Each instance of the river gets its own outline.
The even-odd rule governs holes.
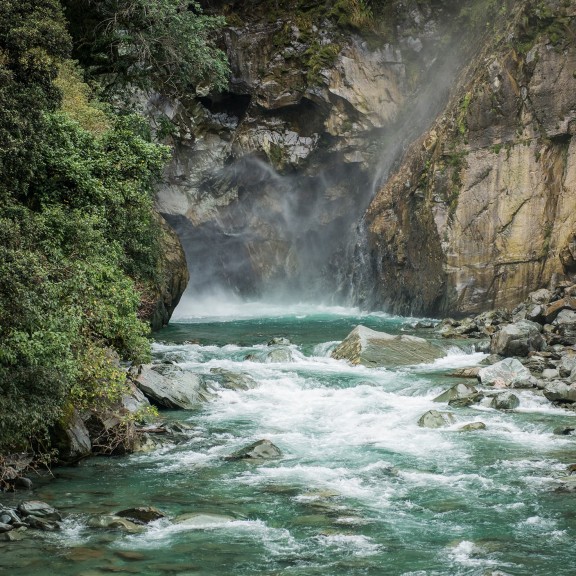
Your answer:
[[[359,322],[373,329],[435,337],[432,331],[414,329],[416,320],[331,307],[245,305],[215,311],[209,307],[184,310],[173,324],[157,334],[153,350],[155,361],[173,360],[184,369],[205,373],[216,367],[250,375],[259,385],[244,391],[222,390],[199,411],[163,412],[169,420],[184,420],[193,427],[184,443],[126,457],[89,459],[75,467],[56,469],[56,480],[38,483],[31,497],[49,502],[65,514],[64,530],[2,545],[0,570],[13,575],[93,576],[107,574],[238,576],[265,575],[307,576],[376,575],[431,576],[538,575],[573,576],[576,572],[576,496],[555,492],[568,464],[576,461],[575,437],[553,435],[554,427],[574,423],[574,414],[551,406],[546,400],[528,391],[519,391],[521,407],[508,413],[477,407],[452,410],[432,399],[459,380],[446,376],[453,368],[476,365],[486,356],[474,350],[473,341],[442,342],[448,356],[432,364],[390,369],[355,367],[328,357],[331,350]],[[137,534],[93,530],[86,526],[88,516],[143,505],[155,506],[168,515]],[[225,461],[223,457],[245,445],[265,437],[281,449],[283,458],[257,463]],[[418,427],[418,418],[429,409],[450,409],[457,422],[448,428],[433,430]],[[273,337],[289,338],[292,362],[255,362],[270,349],[266,343]],[[458,432],[464,423],[485,422],[486,431]],[[172,519],[187,513],[201,513],[193,523],[173,524]],[[6,498],[23,499],[22,492]]]

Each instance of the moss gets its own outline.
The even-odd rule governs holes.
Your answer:
[[[320,84],[321,78],[320,72],[325,69],[330,68],[334,65],[341,50],[340,45],[336,44],[319,45],[318,43],[314,43],[305,53],[307,60],[307,80],[310,85]]]
[[[467,115],[470,104],[472,100],[472,92],[467,92],[463,98],[460,104],[459,112],[457,121],[458,131],[462,136],[465,135],[468,129],[467,122]]]

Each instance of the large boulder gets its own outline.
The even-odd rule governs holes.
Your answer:
[[[392,335],[387,333],[375,331],[359,324],[342,342],[332,353],[332,357],[336,359],[345,359],[356,365],[360,364],[370,367],[391,367],[432,362],[446,354],[442,349],[424,339],[407,335]]]
[[[90,455],[92,450],[92,445],[89,432],[85,423],[76,410],[72,409],[68,415],[54,425],[50,432],[52,446],[57,449],[58,453],[57,457],[59,462],[69,464],[74,463]]]
[[[282,456],[281,450],[268,440],[262,439],[251,444],[237,451],[224,458],[227,460],[263,460],[279,458]]]
[[[490,403],[490,407],[499,410],[512,410],[516,408],[520,405],[520,401],[518,397],[514,394],[510,392],[504,392],[494,396]]]
[[[572,403],[576,402],[576,384],[569,384],[565,382],[557,380],[546,385],[544,389],[544,396],[549,400],[555,402],[568,403]]]
[[[576,344],[576,311],[569,309],[563,309],[558,315],[554,321],[555,330],[562,344],[570,346]]]
[[[565,378],[570,376],[576,368],[576,354],[572,353],[568,353],[562,356],[557,366],[558,371],[560,376]]]
[[[430,428],[434,429],[443,427],[451,425],[455,422],[455,418],[453,414],[448,412],[441,412],[434,410],[430,410],[421,416],[421,417],[418,421],[418,426],[426,428]]]
[[[505,325],[493,336],[491,344],[491,352],[505,357],[516,356],[527,356],[530,352],[542,350],[545,346],[545,341],[540,332],[542,327],[537,323],[526,320],[519,321],[519,322]]]
[[[518,360],[514,358],[506,358],[506,359],[481,369],[478,374],[479,381],[484,385],[496,385],[501,384],[508,386],[516,380],[529,378],[531,375],[529,370]]]
[[[204,402],[212,398],[213,394],[207,390],[205,380],[202,375],[184,371],[173,365],[143,365],[135,383],[152,403],[162,407],[173,409],[196,409]]]
[[[458,400],[478,397],[479,393],[477,389],[473,386],[469,384],[465,383],[460,383],[455,385],[434,399],[434,402],[449,402],[454,400]]]
[[[153,507],[147,506],[143,507],[138,507],[125,509],[116,513],[117,517],[125,518],[136,524],[147,524],[156,520],[166,517],[166,514]]]
[[[210,376],[213,376],[216,382],[223,388],[233,390],[247,390],[255,387],[258,383],[250,376],[243,373],[230,371],[222,368],[212,368],[210,371]]]

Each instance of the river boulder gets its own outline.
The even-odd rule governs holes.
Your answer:
[[[375,331],[359,324],[342,342],[332,353],[332,357],[336,359],[344,359],[356,365],[360,364],[369,367],[391,367],[432,362],[445,355],[444,350],[422,338],[406,335],[393,335],[383,332]]]
[[[438,396],[434,398],[434,402],[449,402],[454,400],[458,400],[471,398],[478,397],[479,393],[477,389],[473,386],[469,384],[465,383],[460,383],[455,385]]]
[[[127,519],[136,524],[146,524],[165,517],[167,516],[159,510],[153,507],[146,506],[144,507],[138,507],[125,509],[116,513],[116,516]]]
[[[205,381],[202,375],[183,370],[173,365],[143,365],[136,379],[137,386],[152,403],[162,407],[173,409],[196,409],[204,402],[212,398],[213,394],[207,389]]]
[[[453,414],[448,412],[441,412],[434,410],[430,410],[421,416],[421,417],[418,421],[418,426],[426,428],[436,429],[451,425],[455,422],[455,418]]]
[[[576,344],[576,311],[569,309],[563,309],[558,315],[554,321],[555,330],[558,335],[560,342],[565,345],[571,346]]]
[[[461,426],[463,427],[458,428],[458,431],[466,432],[473,431],[485,430],[486,429],[486,425],[482,422],[473,422],[468,424]]]
[[[530,352],[542,350],[545,346],[545,341],[540,332],[542,328],[539,324],[525,319],[515,323],[504,325],[493,337],[491,343],[491,352],[498,355],[507,357],[514,356],[527,356]]]
[[[90,455],[92,450],[92,445],[89,432],[84,421],[74,408],[71,412],[53,426],[50,431],[52,446],[58,450],[58,462],[69,464],[74,463]]]
[[[520,405],[520,401],[518,397],[514,394],[510,392],[504,392],[496,395],[492,398],[490,403],[490,407],[499,410],[512,410],[516,408]]]
[[[268,440],[262,439],[240,449],[225,457],[225,460],[235,461],[236,460],[263,460],[279,458],[283,455],[278,447]]]
[[[510,385],[515,379],[524,378],[528,378],[531,376],[530,372],[520,361],[515,358],[506,358],[506,359],[481,369],[478,374],[478,380],[484,385],[495,385],[503,383],[506,386]]]
[[[210,376],[214,378],[221,387],[232,390],[247,390],[255,387],[258,383],[250,376],[240,372],[235,372],[220,368],[212,368],[210,371]]]
[[[570,403],[576,402],[576,384],[570,384],[560,380],[556,380],[551,382],[544,387],[544,396],[549,400],[553,402]]]

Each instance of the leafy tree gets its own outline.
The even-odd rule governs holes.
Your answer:
[[[205,15],[197,1],[188,0],[65,0],[66,13],[70,21],[75,47],[75,55],[91,74],[99,77],[109,90],[129,86],[136,86],[145,90],[154,89],[171,96],[181,96],[196,88],[211,88],[221,90],[226,87],[229,70],[226,54],[215,44],[214,33],[226,23],[224,17]]]

